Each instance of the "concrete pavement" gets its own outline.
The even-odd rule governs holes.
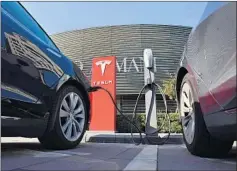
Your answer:
[[[2,170],[77,170],[161,170],[228,170],[236,170],[236,149],[232,151],[227,158],[220,159],[202,158],[191,155],[186,149],[183,144],[168,144],[161,146],[143,144],[143,145],[136,146],[132,144],[118,143],[81,143],[77,148],[69,150],[56,151],[44,150],[36,139],[14,138],[2,138],[1,151],[2,149],[1,160],[1,166]]]
[[[145,145],[136,146],[132,144],[125,144],[91,143],[81,143],[77,148],[69,150],[55,151],[44,150],[40,145],[35,139],[31,139],[29,143],[25,141],[28,139],[24,139],[23,142],[18,141],[17,143],[11,142],[1,144],[2,148],[2,166],[1,164],[2,170],[69,170],[145,170],[149,166],[149,170],[156,170],[157,164],[157,146],[153,146]],[[137,168],[137,163],[143,164]]]
[[[227,157],[219,159],[209,158],[203,158],[196,156],[190,154],[187,150],[185,146],[186,145],[165,145],[163,146],[159,146],[158,151],[158,166],[159,170],[190,170],[188,171],[195,170],[232,170],[236,170],[236,148],[234,147]]]

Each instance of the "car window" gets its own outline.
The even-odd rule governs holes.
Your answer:
[[[2,2],[1,4],[4,9],[9,13],[18,21],[30,30],[39,38],[48,45],[52,48],[57,51],[59,51],[58,49],[47,35],[41,28],[38,24],[24,8],[17,2]]]

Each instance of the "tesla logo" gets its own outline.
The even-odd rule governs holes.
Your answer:
[[[109,60],[102,60],[104,61],[99,61],[95,63],[98,67],[100,64],[102,75],[103,77],[106,67],[106,65],[110,65],[111,63],[111,61]]]

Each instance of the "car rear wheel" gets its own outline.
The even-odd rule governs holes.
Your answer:
[[[191,82],[190,75],[186,74],[183,80],[181,85],[180,98],[180,104],[179,104],[182,127],[183,133],[183,138],[186,146],[190,153],[200,156],[205,157],[215,157],[222,156],[228,153],[233,145],[233,141],[223,141],[214,137],[211,136],[206,127],[201,108],[198,99],[196,91],[193,86]]]
[[[84,99],[80,91],[76,87],[70,86],[65,86],[59,91],[52,109],[52,112],[56,112],[56,119],[53,130],[39,138],[39,140],[45,148],[54,149],[67,149],[76,147],[82,139],[85,132],[88,120],[88,114]]]

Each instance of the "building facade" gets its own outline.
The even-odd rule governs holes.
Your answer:
[[[143,50],[146,48],[151,48],[153,52],[154,60],[155,79],[157,83],[162,84],[162,81],[169,78],[174,75],[177,69],[183,50],[185,44],[191,31],[191,27],[166,25],[137,24],[139,25],[125,25],[115,26],[97,27],[79,30],[70,31],[57,34],[50,36],[63,53],[74,61],[90,79],[91,73],[92,58],[102,56],[116,56],[117,60],[117,102],[119,107],[127,114],[131,114],[134,106],[137,95],[144,84],[143,59]],[[158,92],[157,101],[158,110],[164,110],[163,102]],[[143,97],[138,109],[140,113],[145,113],[144,104],[144,99]],[[171,100],[168,100],[169,110],[175,110],[176,106],[175,102]]]

